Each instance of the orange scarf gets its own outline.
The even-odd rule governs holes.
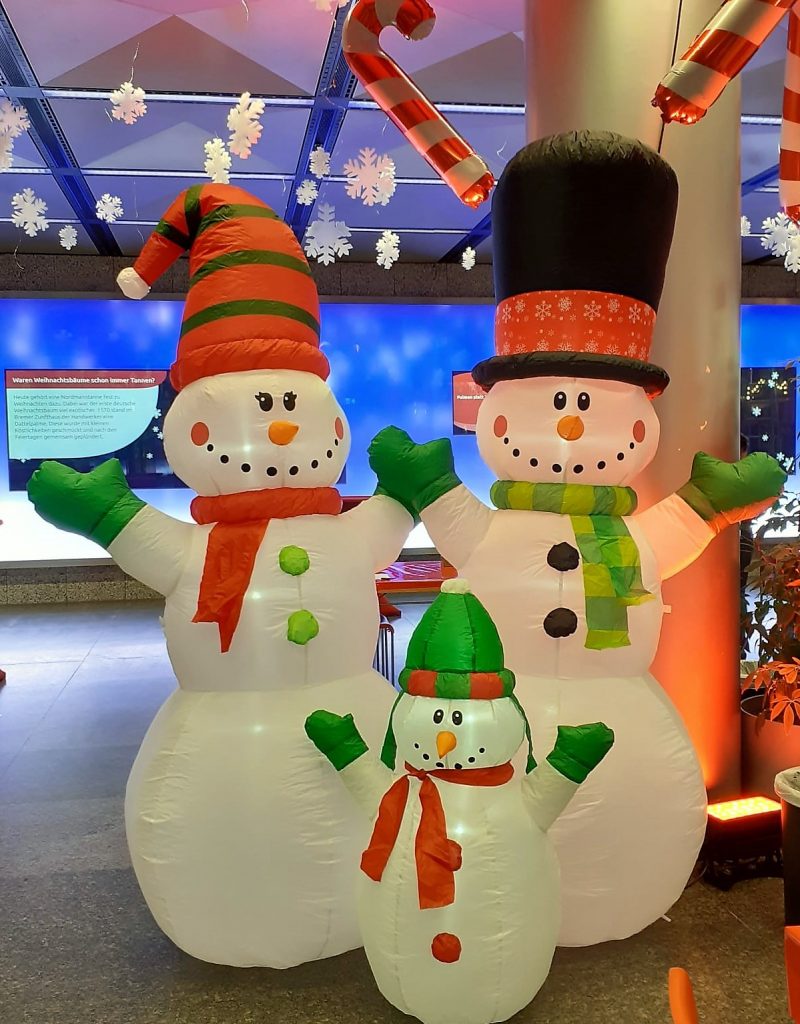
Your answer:
[[[256,557],[270,520],[274,518],[291,518],[311,514],[337,515],[341,510],[343,500],[335,488],[268,488],[216,496],[196,496],[191,503],[191,515],[198,524],[215,524],[209,535],[196,612],[192,622],[217,622],[219,627],[221,652],[229,650],[239,619],[245,594],[249,585]]]
[[[397,780],[382,798],[372,836],[361,860],[361,870],[375,882],[380,882],[399,833],[410,790],[409,777],[421,779],[419,795],[422,812],[415,840],[415,855],[420,909],[440,908],[452,904],[455,898],[455,873],[462,865],[462,850],[460,844],[448,838],[444,812],[439,791],[432,779],[469,786],[499,786],[509,781],[514,773],[511,763],[490,767],[460,770],[450,769],[428,771],[417,769],[405,763],[406,774]]]

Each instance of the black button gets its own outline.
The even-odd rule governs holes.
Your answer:
[[[576,631],[578,622],[577,616],[574,611],[566,608],[557,608],[548,613],[544,620],[544,630],[550,637],[559,638],[570,636]]]
[[[577,568],[580,562],[580,558],[578,550],[567,542],[563,542],[552,547],[547,556],[547,562],[550,567],[563,572],[573,570]]]

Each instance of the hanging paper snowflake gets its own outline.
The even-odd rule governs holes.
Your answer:
[[[241,96],[239,102],[229,110],[227,117],[227,127],[230,132],[229,143],[230,152],[243,159],[248,158],[251,152],[251,147],[257,143],[261,135],[263,128],[259,119],[264,112],[265,104],[264,100],[252,100],[249,92],[244,92]]]
[[[353,199],[361,198],[365,206],[372,206],[376,204],[387,205],[396,188],[394,161],[388,155],[378,156],[373,148],[360,149],[358,158],[347,161],[344,166],[344,172],[347,177],[346,193]]]
[[[475,266],[476,260],[476,250],[471,246],[467,246],[463,252],[461,258],[461,264],[464,270],[469,271]]]
[[[7,134],[6,136],[0,136],[0,170],[8,170],[13,164],[13,138]]]
[[[794,233],[789,239],[787,252],[785,253],[784,265],[787,270],[794,273],[800,272],[800,235]]]
[[[61,246],[67,250],[71,250],[77,243],[77,230],[71,225],[64,225],[59,232],[59,238]]]
[[[96,212],[97,218],[110,224],[115,222],[123,216],[123,208],[122,203],[119,197],[104,193],[96,203]]]
[[[377,256],[376,261],[379,266],[389,269],[399,260],[400,252],[400,239],[398,234],[390,230],[384,230],[376,243],[376,248]]]
[[[344,221],[335,221],[335,210],[333,206],[326,204],[321,204],[318,208],[318,218],[309,225],[305,236],[304,249],[307,256],[311,258],[316,258],[317,262],[326,265],[333,263],[337,257],[346,256],[352,249],[352,245],[348,240],[351,232]]]
[[[5,98],[0,101],[0,135],[9,137],[13,139],[18,137],[30,128],[30,124],[26,110],[22,107],[15,106],[9,99]]]
[[[221,138],[215,137],[204,144],[206,159],[204,165],[205,173],[216,183],[228,184],[230,179],[229,172],[231,165],[231,158]]]
[[[20,193],[16,193],[12,198],[12,223],[25,231],[28,236],[33,237],[39,232],[48,229],[49,223],[45,216],[47,205],[45,201],[37,197],[31,188],[26,188]]]
[[[741,236],[748,236],[751,232],[751,222],[746,216],[742,215],[740,223],[740,230]]]
[[[317,183],[312,179],[305,179],[296,190],[296,194],[297,202],[301,205],[308,206],[312,205],[318,196],[319,192]]]
[[[123,122],[128,125],[132,125],[147,112],[144,89],[135,86],[129,81],[123,83],[119,88],[112,91],[110,95],[110,101],[112,105],[112,117]]]
[[[762,237],[762,246],[776,256],[785,256],[788,251],[790,238],[798,233],[798,228],[785,213],[779,211],[774,218],[766,218],[761,225],[764,233]]]
[[[330,165],[331,155],[321,146],[317,146],[311,153],[309,159],[309,171],[316,177],[321,179],[330,173]]]

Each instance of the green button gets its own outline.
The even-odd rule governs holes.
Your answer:
[[[279,564],[282,571],[288,574],[295,576],[301,575],[309,569],[310,563],[308,552],[302,548],[294,545],[290,545],[282,548],[279,553]]]
[[[301,609],[292,613],[289,617],[287,627],[287,639],[291,642],[300,645],[305,645],[319,634],[319,625],[313,614],[305,609]]]

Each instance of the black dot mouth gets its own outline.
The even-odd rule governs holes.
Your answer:
[[[224,454],[220,456],[220,461],[222,464],[226,464],[230,461],[228,455]]]
[[[485,752],[485,748],[479,748],[479,752],[480,754],[484,754]]]
[[[559,464],[553,464],[551,468],[552,468],[552,472],[556,473],[560,473],[563,471],[563,467]]]
[[[317,469],[319,465],[319,464],[318,460],[314,459],[311,463],[311,468],[313,469]]]
[[[603,459],[597,463],[597,469],[602,470],[606,468],[606,463]]]
[[[428,760],[430,759],[430,755],[426,753],[424,753],[423,752],[422,757],[424,760]]]
[[[338,447],[339,444],[339,440],[338,439],[334,439],[334,446]]]
[[[276,467],[271,466],[266,469],[266,475],[273,477],[277,475],[278,471]]]
[[[456,770],[460,770],[463,769],[463,765],[459,763],[457,763],[453,766]]]
[[[520,453],[520,449],[516,448],[514,448],[512,452],[513,457],[519,457]]]
[[[635,444],[632,440],[629,445],[630,450],[634,450],[635,448]]]
[[[618,461],[623,461],[625,457],[624,453],[623,452],[619,452],[616,457]]]
[[[439,768],[443,768],[444,766],[443,762],[436,762],[436,767]]]
[[[504,437],[503,439],[503,443],[506,445],[507,445],[511,442],[510,441],[508,437]]]
[[[250,464],[245,463],[241,465],[241,471],[245,473],[249,473],[251,471],[251,467]]]
[[[468,762],[471,763],[475,763],[476,759],[474,756],[468,758]]]
[[[584,469],[583,465],[579,464],[578,464],[573,467],[573,472],[576,474],[580,474],[582,473]]]
[[[538,459],[534,457],[529,460],[530,467],[534,468],[538,467]]]
[[[289,474],[293,476],[298,474],[299,470],[299,466],[294,465],[289,468]]]
[[[333,456],[333,451],[329,448],[326,453],[326,457],[330,460]]]
[[[206,446],[207,451],[209,452],[213,452],[214,450],[214,445],[210,443]]]

